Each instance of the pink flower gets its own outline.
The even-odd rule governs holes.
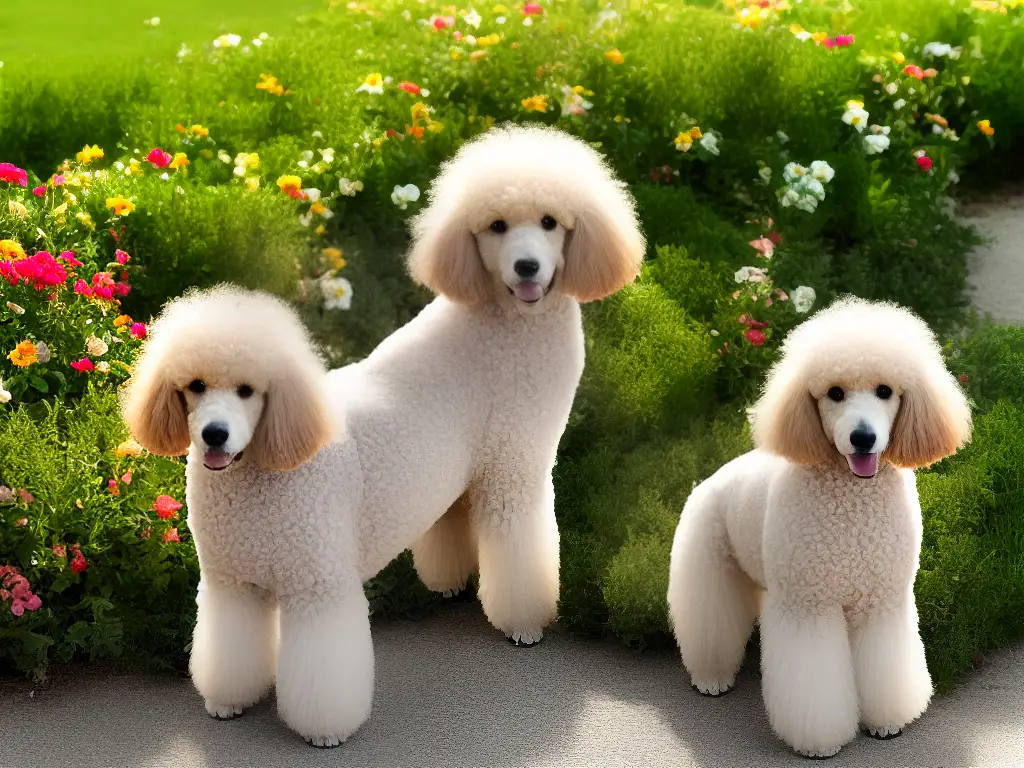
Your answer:
[[[40,251],[32,256],[13,262],[13,266],[19,277],[31,283],[38,292],[46,288],[64,284],[68,274],[65,269],[49,252]]]
[[[745,313],[738,318],[738,322],[753,329],[763,329],[769,327],[769,323],[755,320],[753,318],[750,314]]]
[[[919,167],[926,172],[931,170],[933,165],[932,159],[926,155],[922,155],[916,158],[916,162]]]
[[[52,180],[55,187],[64,185],[66,182],[66,177],[62,174],[57,174],[59,175],[54,175]]]
[[[171,163],[173,159],[172,155],[159,148],[154,148],[147,154],[146,158],[152,165],[158,169],[164,168]]]
[[[121,249],[117,249],[115,252],[115,259],[118,264],[123,265],[127,263],[131,258],[129,254]]]
[[[87,297],[91,297],[92,291],[88,284],[84,279],[77,279],[73,288],[75,294],[83,295]]]
[[[18,489],[18,494],[22,501],[27,504],[31,504],[35,499],[33,495],[25,488]]]
[[[750,330],[746,331],[744,335],[748,342],[757,347],[762,346],[766,340],[766,336],[762,331],[751,328]]]
[[[840,47],[845,47],[854,44],[855,40],[855,35],[851,34],[845,35],[837,35],[835,39],[836,45]]]
[[[66,557],[66,545],[54,545],[51,550],[55,556],[62,558]]]
[[[46,188],[43,184],[32,189],[33,194],[38,197],[44,196],[46,193]]]
[[[923,76],[927,78],[933,78],[937,76],[938,72],[935,68],[928,68],[923,71]]]
[[[903,69],[903,74],[914,77],[919,80],[923,80],[925,73],[918,65],[909,64]]]
[[[416,84],[412,82],[401,82],[398,86],[398,88],[409,93],[413,95],[419,95],[421,92],[421,88]]]
[[[70,367],[75,370],[82,373],[88,373],[95,370],[95,364],[87,357],[70,363]]]
[[[540,3],[534,2],[527,2],[523,8],[523,15],[543,14],[543,8]]]
[[[837,41],[833,38],[826,38],[824,42],[825,48],[831,50],[837,46]]]
[[[176,542],[180,542],[180,539],[177,527],[166,530],[163,536],[163,541],[166,543]]]
[[[130,326],[130,333],[132,337],[139,339],[144,339],[147,337],[148,331],[146,324],[142,323],[136,322]]]
[[[457,30],[453,32],[453,38],[456,42],[461,41],[463,37],[463,32]]]
[[[57,258],[72,267],[78,267],[83,266],[82,262],[76,259],[74,251],[69,250],[64,250]]]
[[[28,517],[23,517],[15,520],[14,525],[17,527],[23,527],[27,526],[28,522]]]
[[[749,245],[753,248],[759,251],[764,258],[769,259],[772,257],[774,251],[775,243],[767,237],[762,236],[760,238],[750,241]]]
[[[128,470],[121,478],[121,482],[127,485],[131,484],[133,478],[133,474],[131,470]]]
[[[22,187],[27,187],[27,172],[24,170],[10,163],[0,163],[0,181],[17,184]]]
[[[166,495],[159,495],[156,499],[152,508],[158,515],[162,519],[170,519],[175,516],[178,511],[182,508],[182,504],[176,501],[173,497]]]
[[[129,294],[131,290],[131,286],[129,284],[121,282],[114,285],[112,289],[115,296],[119,297],[123,297]]]
[[[108,490],[111,494],[115,496],[120,496],[120,491],[116,479],[108,479]]]
[[[958,377],[960,382],[966,384],[969,380],[969,379],[968,375],[964,374]]]
[[[102,299],[109,301],[113,299],[115,283],[110,272],[98,272],[92,277],[93,294]]]

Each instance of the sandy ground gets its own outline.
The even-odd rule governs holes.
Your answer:
[[[970,276],[969,283],[972,302],[981,311],[988,314],[998,323],[1024,325],[1024,184],[984,199],[965,204],[961,217],[967,222],[974,225],[989,242],[975,251],[969,260]]]

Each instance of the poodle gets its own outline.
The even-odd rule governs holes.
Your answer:
[[[697,691],[714,697],[732,688],[755,622],[760,622],[763,694],[772,729],[794,750],[809,757],[829,757],[856,736],[860,723],[874,738],[892,738],[924,712],[933,694],[912,591],[922,540],[922,521],[913,470],[949,456],[970,439],[972,413],[960,387],[946,369],[938,343],[926,324],[907,310],[892,304],[846,297],[803,323],[787,337],[760,399],[750,412],[757,449],[732,461],[694,489],[683,510],[672,547],[668,596],[669,611],[683,662]]]
[[[295,312],[276,298],[227,286],[188,294],[168,304],[154,323],[122,400],[125,419],[138,441],[156,455],[188,455],[186,473],[189,526],[195,538],[202,576],[189,669],[210,715],[229,719],[260,699],[275,681],[279,713],[288,725],[316,747],[338,746],[365,721],[371,709],[374,662],[364,582],[411,545],[417,569],[430,588],[455,592],[479,566],[479,596],[492,623],[518,644],[535,644],[556,612],[559,542],[550,474],[583,364],[584,347],[579,302],[607,296],[636,277],[645,248],[630,196],[591,147],[558,131],[512,127],[493,130],[463,147],[441,173],[430,204],[416,219],[410,262],[413,276],[443,295],[361,362],[328,374]]]

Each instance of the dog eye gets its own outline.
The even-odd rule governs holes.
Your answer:
[[[884,385],[879,385],[876,389],[876,396],[881,399],[886,400],[890,398],[893,392],[890,386]]]
[[[251,386],[243,384],[238,387],[236,391],[238,396],[242,399],[248,399],[254,394],[254,390]]]
[[[188,387],[187,387],[189,391],[195,394],[201,394],[205,391],[206,387],[205,383],[198,379],[196,379],[189,383]]]
[[[553,217],[549,215],[542,216],[541,222],[542,228],[549,231],[554,230],[557,226],[557,221]]]
[[[830,399],[836,402],[842,402],[845,396],[844,390],[841,387],[833,386],[828,390],[827,394]]]
[[[498,219],[492,222],[489,227],[491,231],[497,234],[502,234],[506,232],[508,228],[507,223],[503,220]]]

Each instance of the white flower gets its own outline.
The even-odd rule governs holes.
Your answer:
[[[779,190],[783,193],[779,195],[780,204],[784,207],[796,206],[800,199],[800,195],[795,190],[787,186]]]
[[[105,374],[110,372],[110,364],[106,361],[98,361],[96,364],[96,370],[101,373]]]
[[[720,336],[720,332],[714,329],[713,329],[709,331],[709,332],[712,337],[716,337]]]
[[[802,185],[806,191],[807,195],[812,196],[822,202],[825,198],[825,190],[823,184],[817,178],[809,177],[805,177]]]
[[[938,135],[943,134],[944,128],[937,124],[932,124],[932,133]]]
[[[803,42],[811,38],[812,34],[806,30],[802,30],[795,34],[796,40]]]
[[[818,199],[810,195],[804,195],[799,197],[795,204],[796,208],[812,214],[816,210],[818,203]]]
[[[479,13],[472,8],[470,8],[463,18],[466,23],[475,29],[479,28],[482,18]]]
[[[232,159],[229,153],[222,149],[218,151],[218,158],[226,164],[232,163]]]
[[[19,315],[24,315],[26,310],[21,306],[13,302],[8,301],[6,304],[7,308],[15,314],[21,316]]]
[[[768,278],[763,269],[755,266],[745,266],[735,272],[734,277],[735,282],[739,283],[748,282],[754,282],[758,283],[763,282]]]
[[[318,130],[314,130],[311,134],[313,138],[320,139],[324,138],[322,132]]]
[[[125,167],[124,163],[120,161],[116,161],[113,165],[114,168],[119,171],[124,171]]]
[[[813,306],[816,299],[816,293],[813,288],[806,286],[800,286],[789,293],[789,296],[795,311],[801,314],[807,313]]]
[[[167,181],[165,180],[169,180],[169,173],[165,172],[160,175],[161,179]]]
[[[313,215],[312,211],[307,211],[307,212],[299,216],[299,223],[304,227],[309,227],[312,221]]]
[[[350,309],[352,300],[353,290],[350,282],[341,276],[331,278],[323,278],[318,281],[324,301],[324,308],[328,310],[340,309],[345,310]]]
[[[320,189],[314,188],[302,189],[303,194],[312,202],[315,203],[320,199],[321,193]]]
[[[700,146],[713,155],[717,157],[720,153],[718,146],[718,139],[713,133],[707,132],[709,133],[704,133],[699,141]]]
[[[364,81],[356,90],[356,92],[364,92],[379,95],[384,93],[383,83],[376,85],[372,85]]]
[[[613,10],[603,10],[596,15],[595,28],[599,28],[607,22],[613,21],[619,19],[619,14]]]
[[[873,134],[864,137],[863,141],[866,154],[879,154],[885,151],[890,146],[890,140],[888,136],[883,134]]]
[[[810,170],[810,174],[814,179],[824,183],[828,183],[834,178],[835,172],[833,168],[825,161],[818,160],[811,163]]]
[[[253,46],[257,47],[258,48],[262,46],[263,42],[263,41],[258,38],[256,38],[251,41]]]
[[[3,383],[1,378],[0,381],[0,404],[5,404],[10,402],[12,398],[12,393],[4,388]]]
[[[898,92],[899,88],[898,84],[894,82],[890,82],[884,86],[884,90],[890,95],[894,95]]]
[[[789,182],[797,181],[808,173],[808,169],[801,165],[795,162],[790,162],[785,166],[783,175],[785,180]]]
[[[772,175],[772,170],[770,166],[765,166],[759,169],[758,174],[764,184],[766,185],[770,183]]]
[[[265,41],[269,39],[269,35],[265,32],[260,32],[262,33],[259,33],[258,37],[261,41]]]
[[[143,24],[149,26],[159,26],[161,20],[159,16],[155,16],[148,19],[143,20]]]
[[[309,166],[308,162],[305,160],[300,160],[297,162],[297,166],[303,169],[307,169]]]
[[[109,348],[107,344],[101,339],[93,335],[86,339],[86,348],[90,355],[98,357],[106,354]]]
[[[958,175],[955,171],[951,170],[947,176],[947,180],[952,184],[956,184],[960,181],[960,177]]]
[[[775,133],[780,143],[784,145],[790,140],[787,134],[780,130]]]
[[[414,202],[418,200],[420,196],[420,189],[413,184],[409,184],[401,187],[396,185],[392,193],[391,198],[392,202],[401,210],[405,210],[410,202]]]
[[[897,111],[902,109],[907,103],[905,99],[901,98],[893,102],[893,106]]]
[[[233,174],[238,177],[244,177],[246,172],[245,165],[236,165],[233,169]]]
[[[533,25],[533,20],[532,16],[528,16],[523,19],[523,26],[527,26],[528,27]]]
[[[847,102],[847,109],[841,119],[846,123],[857,129],[857,130],[862,133],[867,122],[870,114],[863,108],[863,103],[855,100],[851,100]]]
[[[341,194],[345,196],[354,197],[358,191],[362,191],[363,185],[361,181],[350,182],[348,178],[341,178],[339,181],[339,190]]]
[[[323,158],[323,162],[329,164],[333,162],[335,158],[335,150],[330,147],[323,149],[319,150]]]
[[[958,46],[954,48],[949,44],[937,42],[929,42],[923,48],[921,53],[937,57],[948,57],[955,60],[960,58],[962,51],[962,47]]]
[[[499,16],[495,18],[495,23],[499,25],[502,25],[506,23],[507,19],[505,16]]]

